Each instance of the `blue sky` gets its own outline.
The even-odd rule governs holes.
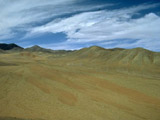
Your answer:
[[[151,1],[143,0],[0,0],[0,43],[15,43],[23,47],[29,47],[35,45],[39,45],[46,48],[57,49],[78,49],[91,46],[96,45],[107,48],[113,48],[117,47],[122,48],[129,48],[142,47],[151,50],[156,51],[160,51],[160,0],[149,0]]]

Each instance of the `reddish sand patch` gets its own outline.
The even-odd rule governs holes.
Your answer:
[[[70,88],[76,89],[77,90],[81,90],[85,89],[85,88],[75,83],[68,79],[62,76],[65,74],[67,74],[62,71],[59,73],[58,71],[51,69],[46,68],[42,66],[34,66],[36,67],[32,67],[31,70],[35,72],[34,73],[38,75],[39,76],[41,76],[50,80],[52,80],[63,84],[69,87]]]
[[[89,82],[94,85],[98,85],[100,87],[110,90],[119,94],[121,94],[127,96],[129,98],[138,102],[143,102],[156,105],[160,106],[160,99],[155,97],[149,96],[139,91],[131,89],[124,87],[121,86],[114,83],[110,82],[109,81],[100,79],[95,77],[90,76],[88,77],[92,80],[90,81]]]
[[[39,82],[35,79],[31,79],[31,78],[26,81],[28,82],[35,86],[44,92],[48,94],[50,93],[50,90],[48,86]]]
[[[55,91],[58,97],[58,100],[64,104],[71,105],[69,106],[74,106],[75,105],[77,101],[77,97],[73,94],[67,91],[60,89],[55,89]]]

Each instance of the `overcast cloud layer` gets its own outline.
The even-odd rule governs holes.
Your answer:
[[[143,47],[152,50],[160,51],[160,16],[153,12],[142,14],[143,11],[159,7],[160,3],[144,4],[139,5],[113,9],[108,9],[106,7],[117,5],[109,3],[101,4],[94,4],[82,5],[77,3],[78,0],[29,0],[0,0],[0,12],[1,10],[0,19],[0,42],[9,39],[21,39],[21,41],[26,42],[29,38],[47,33],[51,33],[55,34],[60,33],[64,33],[67,39],[60,43],[55,43],[54,38],[52,39],[53,43],[51,44],[43,44],[42,46],[51,48],[56,49],[78,49],[84,46],[89,45],[98,45],[110,48],[115,47],[131,48],[136,47]],[[16,37],[22,32],[26,33],[20,38]],[[102,9],[105,7],[106,9]]]

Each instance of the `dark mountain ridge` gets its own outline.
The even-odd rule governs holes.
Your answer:
[[[22,50],[25,49],[13,43],[10,44],[0,43],[0,49],[3,50],[12,50],[13,49]]]

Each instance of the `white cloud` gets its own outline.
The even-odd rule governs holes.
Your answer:
[[[153,4],[151,5],[142,5],[130,8],[116,10],[108,11],[107,11],[85,12],[68,18],[55,20],[45,25],[32,29],[30,35],[33,35],[39,33],[50,32],[55,33],[62,32],[66,33],[66,34],[68,38],[68,42],[77,43],[83,43],[91,41],[91,42],[98,41],[103,41],[119,39],[139,39],[139,42],[132,44],[132,46],[137,46],[142,44],[145,47],[149,48],[153,48],[154,47],[150,47],[156,45],[152,43],[156,43],[160,45],[160,42],[155,42],[160,39],[160,17],[154,13],[150,13],[140,18],[134,19],[133,20],[132,16],[137,14],[140,11],[151,8],[157,6],[157,4]]]
[[[56,50],[75,50],[80,49],[83,47],[81,46],[77,46],[79,45],[69,43],[67,42],[62,42],[64,43],[60,43],[54,44],[56,43],[52,44],[41,44],[42,47],[51,49]]]
[[[13,0],[0,0],[0,12],[1,10],[0,17],[0,39],[5,39],[13,37],[16,34],[13,29],[16,28],[18,28],[22,30],[29,31],[33,26],[33,24],[38,23],[51,18],[57,16],[78,11],[83,11],[99,8],[106,6],[111,4],[100,5],[94,6],[87,5],[84,7],[76,4],[77,0]]]

